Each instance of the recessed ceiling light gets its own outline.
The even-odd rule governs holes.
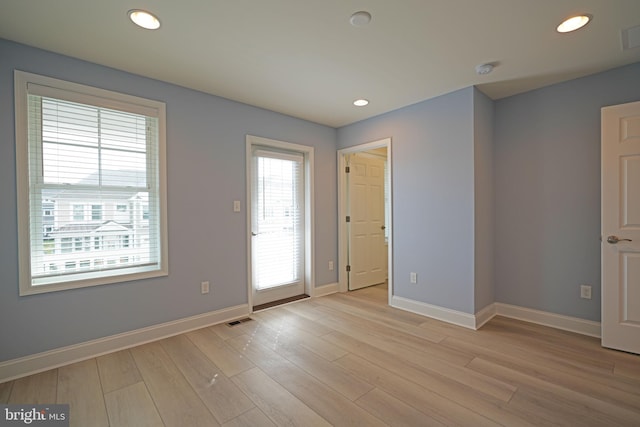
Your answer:
[[[557,27],[557,31],[561,33],[566,33],[574,31],[583,27],[589,23],[593,16],[586,14],[582,14],[580,15],[573,16],[566,19]]]
[[[160,28],[160,22],[158,18],[149,12],[142,10],[135,9],[129,11],[128,14],[131,20],[137,25],[143,28],[153,30]]]
[[[369,101],[365,99],[358,99],[353,102],[353,105],[360,107],[368,105]]]
[[[364,26],[368,24],[371,20],[371,15],[369,12],[363,11],[360,11],[353,13],[350,18],[350,21],[351,25],[358,27]]]

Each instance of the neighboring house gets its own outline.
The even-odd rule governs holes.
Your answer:
[[[43,258],[34,266],[40,266],[42,273],[54,275],[58,272],[80,271],[92,268],[110,267],[148,261],[149,233],[149,208],[148,197],[146,193],[131,191],[123,191],[103,192],[101,199],[90,198],[75,191],[64,190],[54,193],[50,191],[43,203],[43,232],[42,237],[43,249]],[[106,172],[112,177],[119,175],[132,176],[136,171],[103,171],[103,180],[108,178],[104,176]],[[95,180],[95,176],[89,176],[82,182]]]

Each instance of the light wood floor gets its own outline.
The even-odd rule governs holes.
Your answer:
[[[385,306],[387,289],[378,287],[308,300],[254,314],[252,320],[236,326],[219,325],[67,366],[0,385],[0,403],[71,403],[71,426],[305,426],[349,425],[360,426],[427,426],[431,425],[498,426],[564,425],[571,426],[640,426],[640,356],[602,349],[599,340],[504,318],[496,317],[478,332],[464,329]]]

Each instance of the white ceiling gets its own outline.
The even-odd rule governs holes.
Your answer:
[[[640,0],[179,0],[0,0],[0,37],[172,83],[334,127],[338,127],[472,85],[496,99],[565,80],[640,61],[640,48],[622,51],[621,30],[640,24]],[[148,9],[159,17],[163,26],[157,31],[140,30],[128,20],[127,11],[134,8]],[[554,29],[563,18],[578,13],[591,13],[595,19],[581,31],[562,35]],[[351,13],[366,9],[373,17],[369,26],[357,28],[348,24]],[[499,64],[490,75],[477,76],[474,66],[487,62]],[[363,97],[371,101],[367,107],[353,107],[352,100]]]

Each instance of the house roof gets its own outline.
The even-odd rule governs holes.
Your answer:
[[[69,223],[62,226],[53,232],[50,233],[50,235],[60,236],[66,234],[71,235],[81,233],[85,235],[88,233],[97,234],[131,230],[131,224],[121,224],[112,220],[111,220],[100,223]]]
[[[144,3],[163,23],[158,31],[141,30],[129,21],[126,13],[133,5],[127,2],[74,0],[56,1],[23,0],[1,2],[0,37],[216,95],[335,127],[350,123],[475,84],[494,100],[550,84],[640,61],[640,47],[623,50],[623,30],[640,25],[640,0],[375,0],[273,1],[251,0],[156,0]],[[554,30],[562,19],[577,13],[591,13],[593,21],[580,31],[561,35]],[[350,15],[364,9],[373,17],[368,25],[357,27],[350,25]],[[476,75],[476,64],[494,63],[495,71],[486,75]],[[371,101],[367,107],[353,107],[352,100],[363,97]]]

